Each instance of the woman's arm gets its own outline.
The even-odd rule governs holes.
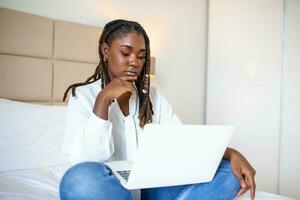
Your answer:
[[[99,93],[95,101],[95,103],[93,109],[93,113],[99,117],[100,118],[106,120],[108,120],[108,108],[112,100],[106,96],[101,92],[102,93]]]
[[[70,96],[68,104],[67,118],[66,121],[65,138],[63,147],[63,151],[69,155],[71,159],[72,164],[87,161],[91,161],[102,162],[110,158],[114,150],[114,144],[112,134],[112,124],[110,121],[102,119],[92,112],[93,106],[93,99],[95,98],[90,89],[94,85],[90,85],[80,88],[80,87],[76,89],[76,96]]]
[[[228,147],[225,151],[224,155],[223,156],[224,159],[229,160],[230,160],[232,154],[237,152],[234,151],[237,151],[233,149]]]
[[[241,188],[239,192],[238,191],[237,196],[241,196],[244,192],[245,193],[250,187],[251,199],[254,200],[255,192],[255,186],[256,188],[254,177],[256,173],[255,169],[254,169],[243,155],[236,150],[231,148],[227,148],[224,154],[223,158],[227,160],[230,160],[231,168],[235,176],[240,180]]]

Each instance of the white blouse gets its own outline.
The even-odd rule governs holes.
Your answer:
[[[139,113],[139,98],[131,96],[129,100],[129,116],[124,116],[116,100],[110,104],[108,112],[108,120],[101,119],[92,112],[95,100],[98,94],[101,90],[101,80],[94,82],[94,83],[76,88],[75,92],[76,96],[71,95],[68,103],[65,138],[63,148],[63,152],[69,155],[72,164],[88,161],[94,161],[99,162],[121,160],[132,160],[138,146],[139,136],[142,131],[139,125],[138,113]],[[153,110],[154,114],[152,123],[160,124],[173,123],[177,124],[181,122],[163,96],[159,94],[158,90],[152,87],[150,90],[150,96],[153,106]],[[130,192],[134,200],[140,200],[140,190],[135,190]]]
[[[132,160],[138,146],[139,136],[142,131],[139,125],[138,112],[139,114],[139,101],[138,97],[131,96],[129,100],[129,116],[124,116],[117,102],[117,101],[112,102],[108,111],[108,120],[101,119],[92,112],[95,100],[98,94],[101,90],[101,79],[93,83],[76,88],[76,97],[71,95],[69,100],[67,114],[65,138],[63,148],[63,152],[67,153],[70,157],[72,164],[87,161],[94,161],[99,162],[119,160]],[[163,96],[161,96],[157,89],[151,87],[150,92],[150,96],[153,106],[154,115],[153,116],[153,123],[160,124],[174,123],[176,124],[181,123],[179,119],[173,111],[171,107]]]

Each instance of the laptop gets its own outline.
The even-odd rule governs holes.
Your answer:
[[[234,131],[234,126],[208,125],[167,125],[147,124],[141,134],[137,151],[132,162],[126,161],[114,161],[105,163],[112,171],[115,177],[119,179],[121,184],[126,188],[130,190],[137,189],[150,188],[179,185],[209,182],[212,180]]]

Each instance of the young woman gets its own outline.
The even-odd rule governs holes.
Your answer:
[[[140,133],[146,123],[173,124],[181,123],[164,97],[162,97],[156,89],[149,87],[150,83],[149,71],[150,65],[150,55],[149,38],[141,25],[136,22],[121,20],[114,20],[105,25],[99,41],[99,53],[100,61],[93,75],[83,83],[73,84],[65,91],[64,100],[71,88],[72,94],[69,99],[66,129],[66,136],[63,150],[70,155],[73,166],[66,172],[61,181],[60,188],[60,196],[62,200],[132,200],[132,193],[135,199],[139,199],[140,195],[134,195],[132,191],[127,191],[112,174],[108,167],[102,163],[108,160],[131,160],[137,148]],[[254,198],[255,186],[254,178],[255,171],[245,158],[236,150],[227,147],[222,161],[213,180],[207,183],[147,189],[141,190],[142,199],[153,200],[164,200],[231,199],[244,193],[250,188],[252,200]]]

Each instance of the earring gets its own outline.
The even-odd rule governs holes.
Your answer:
[[[103,57],[103,61],[106,62],[107,62],[107,59],[104,55]]]

